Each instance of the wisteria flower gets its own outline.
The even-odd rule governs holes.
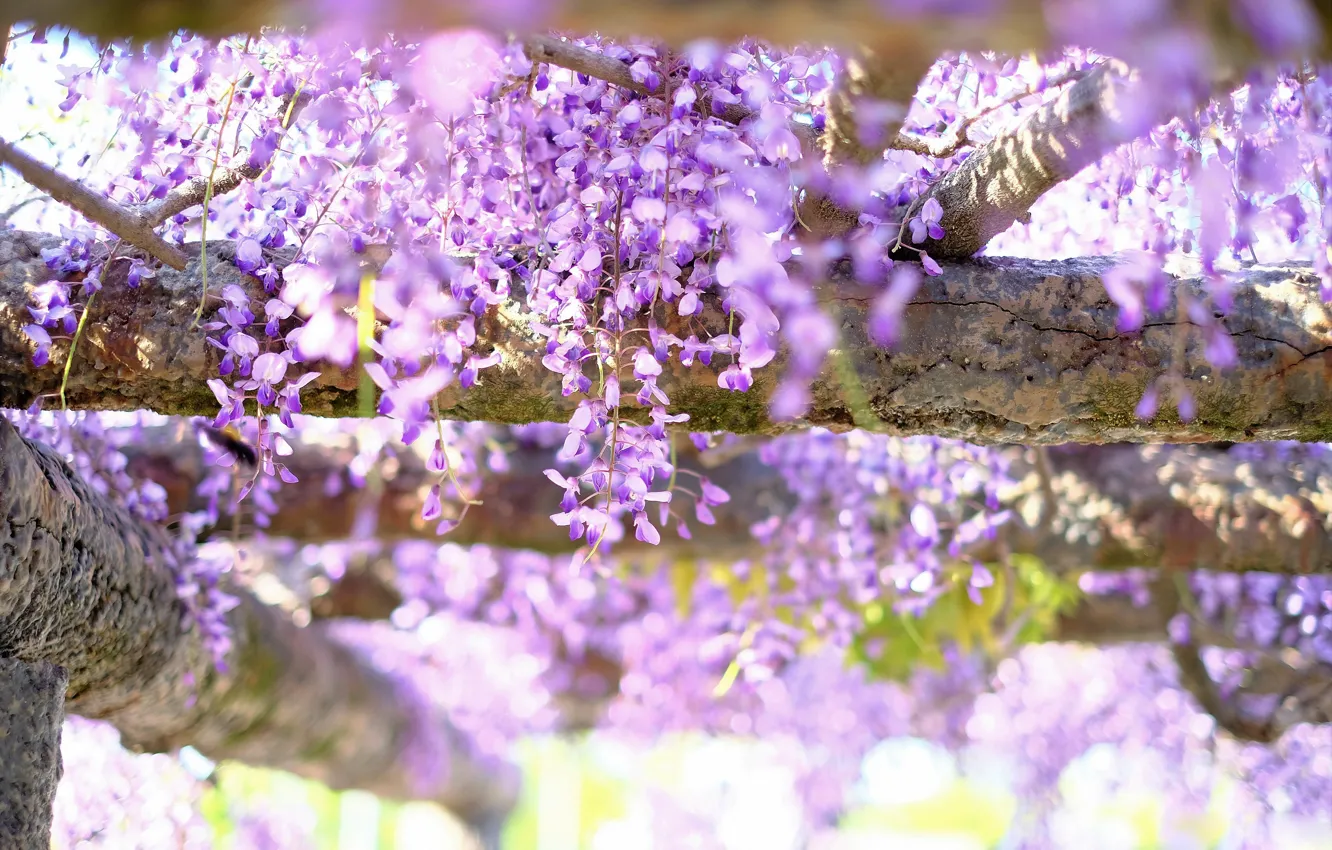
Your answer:
[[[940,204],[935,198],[931,197],[926,200],[917,216],[910,219],[909,224],[913,243],[924,243],[927,239],[938,240],[944,238],[945,232],[940,223],[942,216],[942,208]]]

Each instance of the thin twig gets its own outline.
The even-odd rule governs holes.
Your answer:
[[[892,149],[904,150],[937,158],[951,157],[962,148],[973,143],[969,136],[969,129],[979,121],[1003,107],[1081,79],[1089,73],[1091,69],[1073,69],[1047,81],[1041,90],[1032,87],[1013,94],[971,114],[958,124],[948,136],[937,138],[924,138],[900,132],[888,146]]]
[[[1200,707],[1214,719],[1218,726],[1240,740],[1269,743],[1280,737],[1282,731],[1272,721],[1257,721],[1243,716],[1236,705],[1224,699],[1201,658],[1198,645],[1195,641],[1180,642],[1172,640],[1171,647],[1181,683],[1197,701]],[[1177,614],[1184,613],[1194,622],[1201,622],[1197,605],[1184,574],[1174,573],[1172,582],[1170,578],[1157,582],[1157,593],[1164,597],[1163,602]]]
[[[46,196],[40,195],[33,195],[17,203],[0,213],[0,227],[6,226],[11,218],[22,209],[30,204],[43,199]]]
[[[172,189],[165,197],[153,204],[143,206],[139,212],[140,217],[154,225],[159,225],[168,219],[192,207],[202,204],[208,192],[208,176],[200,175]],[[257,178],[262,172],[262,168],[253,168],[248,165],[220,170],[212,186],[213,197],[233,191],[245,182]]]
[[[194,320],[196,326],[201,322],[207,302],[208,293],[207,240],[207,225],[211,202],[217,177],[225,131],[231,112],[239,80],[232,81],[228,90],[226,101],[217,133],[217,138],[212,165],[204,186],[203,207],[200,223],[200,271],[202,294]],[[242,54],[248,54],[251,41],[248,37]]]
[[[172,189],[163,199],[151,204],[144,204],[136,210],[138,216],[154,227],[161,224],[171,217],[203,203],[208,192],[209,177],[201,175]],[[262,175],[265,166],[253,167],[248,164],[217,170],[212,181],[211,196],[215,197],[232,192],[246,182],[254,180]],[[299,111],[310,99],[310,95],[299,92],[288,97],[283,103],[284,129],[289,128]]]
[[[645,96],[662,95],[664,90],[655,91],[633,78],[628,65],[617,59],[550,36],[528,35],[520,40],[529,60],[554,65],[601,80]],[[753,111],[739,104],[714,104],[710,96],[699,91],[697,106],[702,114],[716,117],[730,124],[740,124],[756,115]],[[809,125],[797,123],[790,128],[806,151],[814,151],[819,134]]]
[[[155,258],[174,269],[184,270],[189,258],[180,250],[164,241],[146,221],[108,198],[65,176],[0,139],[0,164],[7,165],[19,174],[26,182],[83,215],[89,221],[103,227],[127,243],[142,249]]]

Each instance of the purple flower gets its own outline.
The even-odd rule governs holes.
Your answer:
[[[895,267],[888,287],[881,296],[874,301],[867,321],[871,337],[881,345],[888,346],[895,344],[899,335],[902,316],[906,306],[914,296],[920,285],[920,275],[912,265],[902,264]]]
[[[265,353],[259,355],[254,362],[250,380],[240,385],[242,389],[256,391],[258,403],[265,406],[271,406],[276,403],[278,398],[275,386],[281,382],[285,376],[288,365],[287,357],[281,354]]]
[[[651,545],[658,545],[660,542],[660,535],[656,528],[652,525],[645,512],[637,512],[634,517],[635,537],[640,541],[645,542]]]
[[[293,315],[294,308],[284,301],[274,298],[267,301],[265,305],[265,315],[266,319],[265,330],[265,335],[274,339],[280,336],[280,330],[279,323]]]
[[[393,380],[379,362],[365,363],[365,370],[383,393],[379,406],[379,412],[403,422],[409,427],[420,426],[432,418],[431,404],[441,391],[452,382],[454,376],[450,370],[437,366],[429,368],[419,377]]]
[[[153,279],[156,275],[156,271],[149,268],[141,258],[132,258],[126,279],[127,285],[131,288],[138,288],[143,279]]]
[[[972,574],[967,586],[968,594],[973,604],[980,605],[984,602],[981,590],[994,585],[995,580],[991,571],[980,562],[974,562]]]
[[[565,493],[561,500],[561,509],[566,512],[574,511],[578,503],[579,483],[576,478],[567,478],[554,469],[547,469],[543,472],[550,480],[565,489]]]
[[[912,218],[909,222],[913,242],[919,244],[929,239],[938,240],[944,238],[945,232],[940,223],[942,215],[942,207],[934,197],[926,199],[918,216]]]
[[[289,428],[296,427],[291,416],[302,412],[300,397],[300,392],[303,387],[318,379],[319,373],[310,371],[293,381],[288,382],[278,394],[279,418]]]
[[[39,368],[49,362],[50,352],[50,347],[52,343],[51,337],[45,328],[36,324],[29,324],[24,326],[24,333],[37,345],[33,355],[33,364]]]
[[[936,518],[931,508],[923,503],[917,503],[910,512],[910,521],[912,528],[923,541],[929,544],[936,542],[940,536]]]
[[[252,143],[247,160],[247,166],[252,169],[261,169],[267,166],[272,159],[278,148],[279,142],[279,133],[275,130],[269,130],[256,137]]]
[[[252,361],[259,353],[259,346],[257,341],[247,334],[239,332],[233,332],[224,337],[224,341],[219,341],[211,337],[207,339],[209,343],[225,352],[218,371],[223,375],[229,375],[239,367],[239,373],[243,376],[249,376]]]
[[[309,362],[324,360],[343,367],[350,366],[357,357],[356,325],[346,314],[339,310],[329,308],[320,310],[312,315],[305,325],[288,335],[289,339],[302,362]]]
[[[214,422],[214,426],[220,428],[233,421],[238,421],[244,417],[244,394],[235,392],[219,379],[208,379],[207,384],[221,407],[220,411]]]
[[[634,376],[641,380],[653,379],[660,375],[662,371],[661,366],[650,349],[646,347],[640,347],[636,353],[634,359]]]
[[[264,264],[262,248],[259,242],[253,238],[244,238],[237,241],[235,264],[242,272],[253,273]]]
[[[752,375],[749,368],[736,365],[730,365],[718,377],[718,387],[733,391],[746,392],[752,387]]]

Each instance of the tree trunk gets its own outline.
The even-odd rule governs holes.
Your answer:
[[[719,389],[716,378],[726,358],[714,357],[714,366],[666,364],[659,382],[677,412],[690,414],[689,430],[771,434],[816,425],[844,431],[855,425],[894,435],[938,435],[979,443],[1180,442],[1332,439],[1332,334],[1323,311],[1317,279],[1309,268],[1256,266],[1243,271],[1231,313],[1220,321],[1238,351],[1238,366],[1223,372],[1207,363],[1202,332],[1175,319],[1175,299],[1136,334],[1117,330],[1118,311],[1100,281],[1112,258],[1051,261],[993,259],[946,266],[942,276],[925,279],[905,313],[900,345],[889,352],[870,340],[867,321],[876,293],[836,278],[817,287],[822,302],[841,329],[842,346],[869,405],[853,412],[847,391],[831,367],[813,384],[813,408],[797,422],[774,422],[765,402],[784,370],[784,355],[760,371],[747,394]],[[183,273],[165,269],[133,291],[124,285],[125,263],[109,273],[82,335],[65,392],[72,409],[157,411],[170,414],[215,415],[218,404],[204,382],[215,376],[219,353],[192,324],[201,289],[196,260]],[[474,389],[447,388],[440,398],[446,418],[504,423],[568,420],[579,399],[562,395],[559,376],[541,364],[545,348],[530,341],[523,317],[492,312],[479,325],[479,348],[500,347],[505,362],[485,371]],[[21,330],[28,321],[28,287],[50,278],[39,252],[59,239],[36,233],[0,232],[0,407],[22,407],[59,391],[68,345],[54,347],[49,366],[32,368],[33,344]],[[356,370],[329,369],[301,394],[306,413],[355,416],[358,407]],[[1167,399],[1151,421],[1140,421],[1134,411],[1143,392],[1156,378],[1169,372],[1183,375],[1196,401],[1197,417],[1182,422]],[[210,288],[239,284],[263,304],[263,289],[225,260],[231,245],[220,244],[210,262]],[[726,333],[729,320],[713,298],[697,321],[716,333]],[[1200,279],[1178,279],[1173,293],[1205,300]],[[1178,337],[1184,336],[1183,361],[1176,359]],[[630,419],[646,413],[626,406]]]
[[[52,809],[56,788],[62,773],[60,746],[67,676],[63,669],[43,661],[29,663],[0,656],[0,845],[9,850],[49,850],[51,841]]]
[[[216,670],[198,629],[185,629],[174,577],[167,566],[162,529],[140,522],[88,486],[49,450],[21,439],[7,420],[0,420],[0,641],[0,654],[27,663],[52,662],[68,670],[67,710],[116,725],[127,747],[164,752],[190,743],[207,756],[284,769],[338,788],[358,788],[391,798],[427,799],[440,803],[473,825],[491,827],[516,799],[516,778],[508,767],[474,751],[453,726],[414,701],[412,694],[315,628],[297,628],[286,615],[240,590],[238,606],[227,615],[234,643],[225,670]],[[418,767],[433,757],[444,776],[431,782]]]

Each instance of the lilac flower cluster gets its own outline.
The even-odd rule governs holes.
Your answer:
[[[59,247],[44,249],[42,255],[45,264],[56,276],[31,289],[30,296],[33,303],[27,308],[33,320],[23,331],[34,344],[33,365],[39,367],[48,364],[53,343],[52,330],[61,338],[70,337],[76,332],[83,309],[88,299],[100,289],[104,267],[110,256],[94,231],[86,227],[64,227],[62,231],[63,240]],[[81,276],[80,299],[75,296],[68,278]]]
[[[1003,452],[935,438],[898,439],[858,432],[842,435],[815,431],[795,437],[776,438],[762,448],[762,458],[779,469],[798,502],[788,515],[773,517],[753,530],[770,548],[765,562],[770,606],[809,610],[814,631],[845,647],[863,625],[863,605],[890,600],[893,610],[915,616],[960,582],[978,604],[978,591],[994,583],[989,568],[967,555],[972,546],[992,539],[1011,514],[1001,508],[999,494],[1010,484]]]
[[[57,787],[51,845],[58,850],[98,847],[182,848],[186,850],[205,850],[214,846],[214,831],[200,810],[204,788],[170,754],[131,754],[121,747],[118,733],[110,725],[72,716],[65,723],[61,736],[61,755],[66,777],[96,777],[97,781],[63,781]]]
[[[265,416],[274,415],[289,427],[314,372],[293,369],[298,362],[348,367],[359,357],[380,392],[379,413],[400,421],[409,444],[437,417],[431,402],[453,385],[465,390],[501,359],[498,351],[477,350],[476,320],[496,305],[521,294],[533,331],[547,342],[546,365],[560,375],[564,392],[588,398],[569,424],[570,455],[584,438],[601,447],[577,482],[593,496],[564,519],[595,548],[612,515],[630,514],[640,540],[660,536],[644,502],[669,500],[659,487],[671,474],[664,429],[676,421],[656,380],[675,358],[685,367],[718,359],[719,387],[745,392],[784,339],[797,354],[773,403],[780,416],[799,414],[835,334],[813,295],[807,273],[788,270],[798,234],[792,203],[820,170],[804,160],[791,126],[818,118],[815,102],[828,87],[830,54],[789,53],[753,42],[677,55],[650,44],[578,43],[624,61],[652,94],[644,97],[564,70],[531,65],[520,51],[463,35],[465,62],[445,35],[418,45],[389,40],[358,45],[316,36],[304,41],[277,35],[244,44],[185,39],[171,46],[105,46],[96,66],[66,72],[67,110],[94,99],[123,111],[128,132],[116,148],[131,166],[105,182],[109,195],[128,204],[160,200],[190,177],[244,164],[265,169],[263,177],[211,202],[203,219],[174,216],[167,233],[180,242],[207,227],[233,241],[234,264],[263,283],[266,295],[225,283],[214,318],[204,326],[219,353],[218,425],[244,420],[254,403],[262,473],[289,479]],[[911,225],[916,241],[939,233],[938,203],[926,206]],[[621,397],[649,409],[654,425],[644,429],[621,421]],[[744,105],[757,117],[737,128],[714,117],[726,105]],[[368,338],[346,311],[374,309],[383,327]],[[366,277],[365,254],[371,244],[387,244],[393,258]],[[441,56],[462,62],[466,84],[445,85]],[[884,240],[896,224],[885,212],[866,224]],[[68,300],[55,295],[42,319],[59,324]],[[924,189],[924,179],[892,172],[885,183]],[[726,333],[704,315],[719,298]],[[892,188],[893,204],[911,200],[906,188]],[[34,327],[40,353],[50,344]],[[134,266],[134,282],[152,271]]]

